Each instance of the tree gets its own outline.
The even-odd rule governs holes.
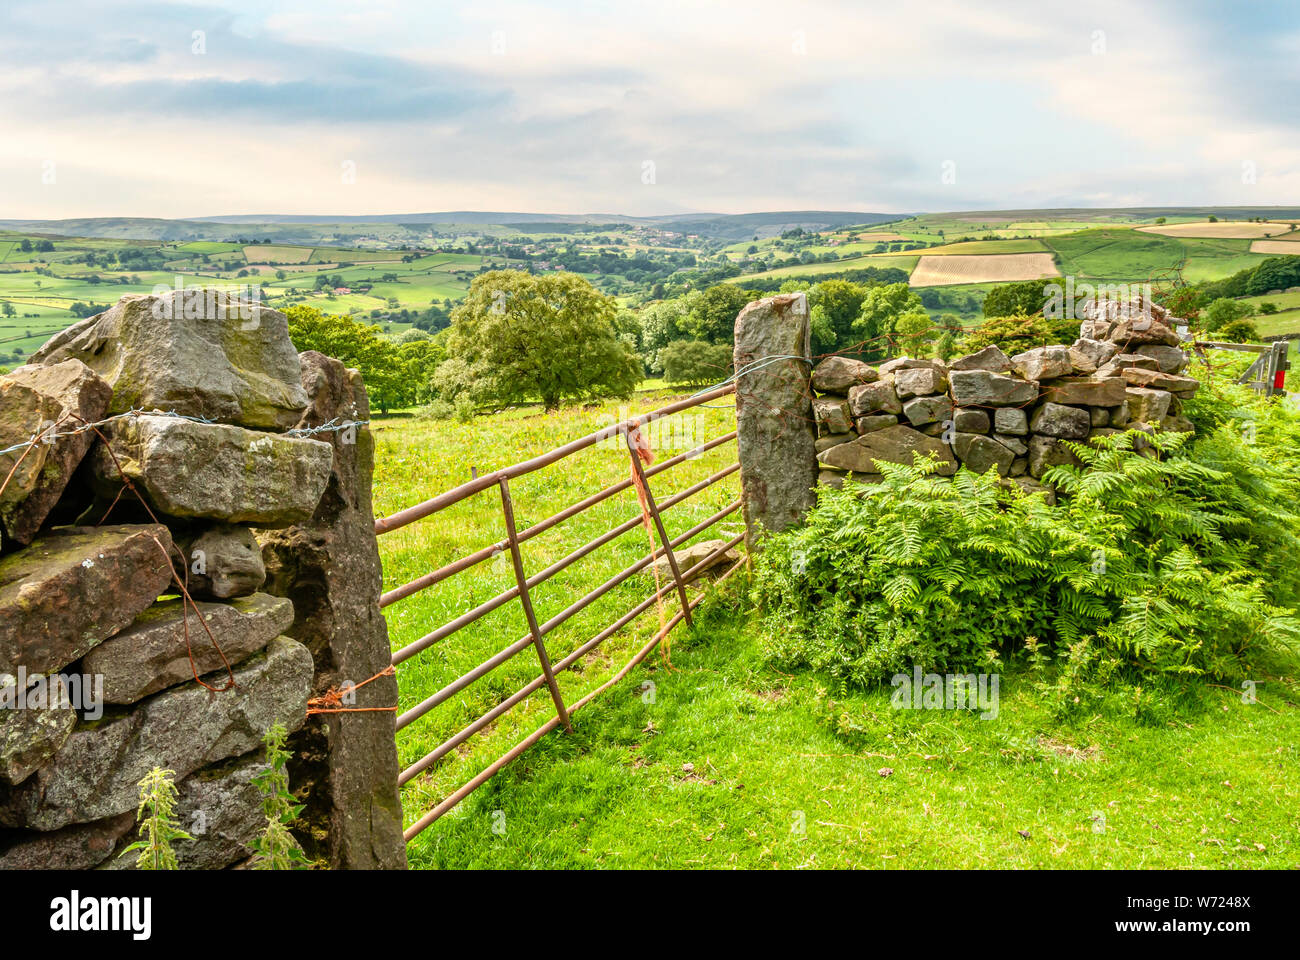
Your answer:
[[[546,410],[556,410],[563,401],[630,397],[642,376],[641,365],[626,344],[618,338],[618,308],[613,298],[600,294],[584,279],[569,272],[536,276],[517,270],[485,272],[474,279],[466,299],[453,311],[448,346],[449,357],[468,364],[476,400],[508,403],[540,398]]]
[[[965,351],[975,352],[991,345],[997,345],[1007,353],[1012,354],[1058,342],[1058,337],[1052,325],[1040,314],[1022,314],[988,318],[969,335],[964,346]]]
[[[665,379],[669,384],[698,387],[723,381],[729,375],[733,360],[731,347],[725,344],[709,344],[698,341],[679,340],[671,343],[661,351]]]
[[[1213,301],[1204,312],[1204,327],[1207,332],[1214,332],[1237,320],[1244,318],[1249,312],[1249,308],[1238,301],[1222,297]]]
[[[1047,282],[1043,280],[1027,281],[997,285],[989,291],[984,300],[983,311],[985,317],[991,318],[1026,314],[1041,313],[1047,298],[1046,286]]]
[[[733,284],[721,283],[705,289],[693,302],[689,316],[683,321],[683,331],[691,339],[714,343],[733,343],[735,322],[738,314],[752,299],[751,293]]]
[[[12,303],[6,300],[1,308],[0,306],[0,312],[2,312],[5,317],[13,317],[16,315],[16,311]]]
[[[1259,303],[1259,312],[1264,315],[1270,315],[1278,313],[1278,307],[1276,303],[1269,301]]]
[[[905,314],[924,310],[919,296],[910,290],[906,282],[875,286],[866,293],[858,318],[854,321],[853,329],[866,343],[861,353],[867,360],[880,359],[889,355],[898,318]]]
[[[1219,331],[1218,335],[1223,341],[1235,343],[1245,343],[1258,342],[1260,338],[1258,331],[1253,323],[1244,319],[1237,319],[1225,324]]]
[[[1270,258],[1260,263],[1249,276],[1245,285],[1245,293],[1252,295],[1266,294],[1274,290],[1284,290],[1290,287],[1300,285],[1300,256],[1290,255]]]
[[[895,327],[898,341],[908,356],[919,357],[928,354],[930,342],[937,336],[937,327],[924,310],[913,310],[902,315],[896,320]]]
[[[393,345],[380,336],[376,327],[364,324],[345,316],[326,314],[315,308],[297,304],[285,311],[289,324],[290,339],[299,351],[314,350],[359,370],[371,398],[384,414],[400,402],[402,381],[400,368]]]
[[[839,279],[828,279],[817,283],[809,292],[809,299],[814,313],[820,307],[826,328],[833,337],[826,351],[843,350],[852,345],[854,324],[861,312],[863,302],[867,294],[867,287],[861,284]]]

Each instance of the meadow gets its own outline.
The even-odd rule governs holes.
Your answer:
[[[641,394],[629,404],[600,404],[547,417],[539,407],[525,407],[476,418],[471,424],[397,416],[376,419],[377,467],[374,490],[377,517],[421,501],[480,474],[523,460],[636,414],[665,405],[668,393]],[[380,538],[386,591],[505,537],[500,496],[491,490]],[[399,666],[402,712],[527,633],[527,626],[518,602],[509,603]],[[518,526],[522,530],[629,475],[629,456],[621,439],[604,443],[510,484]],[[513,569],[505,553],[387,608],[386,614],[395,651],[514,585]],[[408,823],[554,714],[549,694],[542,688],[404,792]],[[398,736],[401,761],[405,767],[539,673],[531,647],[418,720]],[[531,591],[539,621],[544,622],[649,551],[646,530],[638,525]],[[531,575],[621,523],[641,516],[634,492],[629,489],[521,545],[525,569]],[[546,636],[550,658],[557,662],[635,604],[655,592],[653,577],[638,573]],[[660,625],[653,608],[627,629],[598,647],[558,678],[567,703],[607,680]],[[649,434],[661,460],[734,429],[734,407],[727,401],[683,413]],[[649,479],[656,500],[661,501],[735,462],[736,448],[732,441]],[[675,537],[736,500],[739,485],[734,474],[663,513],[669,537]],[[731,538],[743,529],[737,512],[698,539]],[[417,862],[423,856],[419,842],[411,850]]]
[[[1008,661],[996,720],[960,712],[891,710],[888,690],[842,694],[814,672],[782,672],[764,656],[764,626],[752,617],[744,571],[707,597],[692,631],[680,625],[672,636],[671,666],[655,655],[576,715],[574,733],[553,732],[413,841],[408,850],[416,868],[962,868],[1177,868],[1300,867],[1294,812],[1300,805],[1300,714],[1286,685],[1265,681],[1253,705],[1233,689],[1155,681],[1124,702],[1062,721],[1041,698],[1044,676],[1018,657]],[[389,513],[481,473],[537,454],[630,414],[663,405],[669,396],[657,393],[631,404],[570,408],[549,416],[527,407],[479,417],[469,424],[399,416],[377,419],[376,513]],[[502,537],[499,501],[491,492],[380,539],[387,589]],[[409,785],[403,793],[407,824],[550,717],[553,709],[544,689]],[[518,605],[511,603],[399,668],[403,711],[525,632]],[[392,646],[397,649],[512,584],[509,563],[498,559],[387,609]],[[523,527],[627,474],[626,452],[602,447],[511,484]],[[536,660],[528,649],[398,735],[404,766],[537,674]],[[645,533],[639,527],[535,591],[542,621],[645,552]],[[532,572],[639,510],[630,492],[523,545],[526,568]],[[559,677],[568,702],[607,679],[659,624],[652,610]],[[653,589],[639,576],[547,638],[555,660]],[[730,444],[651,482],[659,500],[732,461],[736,449]],[[735,497],[734,477],[665,515],[672,536]],[[685,428],[695,441],[730,430],[734,412],[721,405],[700,412],[704,422]]]

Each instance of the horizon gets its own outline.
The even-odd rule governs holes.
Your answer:
[[[382,210],[525,211],[544,195],[555,210],[619,210],[632,217],[804,210],[888,213],[1231,205],[1276,206],[1300,195],[1300,147],[1294,142],[1295,103],[1300,101],[1300,34],[1287,3],[1259,3],[1224,18],[1210,2],[1048,8],[1016,0],[989,12],[942,0],[920,9],[818,0],[795,9],[771,3],[666,4],[609,11],[575,0],[540,10],[502,1],[448,11],[388,0],[359,12],[339,3],[287,3],[267,12],[249,0],[216,0],[200,4],[130,0],[106,8],[74,0],[57,20],[36,2],[13,2],[0,11],[0,53],[9,68],[0,79],[0,217],[29,220],[122,217],[189,219],[197,209],[228,211],[213,216],[314,216],[324,206],[351,218]]]
[[[53,218],[0,217],[0,222],[54,223],[66,221],[133,220],[159,220],[179,222],[211,222],[231,226],[239,225],[226,221],[240,220],[252,225],[274,223],[277,218],[322,225],[352,221],[360,224],[400,218],[423,218],[445,214],[491,215],[537,217],[560,223],[611,217],[620,217],[633,220],[678,219],[690,217],[717,218],[790,214],[845,214],[860,213],[871,216],[886,216],[902,219],[927,216],[1045,212],[1152,211],[1204,211],[1210,216],[1216,209],[1226,212],[1245,210],[1300,210],[1299,202],[1295,204],[1247,204],[1217,203],[1149,205],[1145,204],[1122,207],[1041,207],[890,211],[844,208],[748,210],[732,213],[704,210],[693,210],[668,213],[630,214],[612,211],[576,213],[557,213],[533,210],[487,210],[370,212],[362,214],[275,213],[270,212],[211,214],[170,217],[152,217],[127,214],[76,215]],[[462,223],[466,221],[443,220],[430,222],[443,224]],[[486,225],[500,225],[494,221],[481,221]]]

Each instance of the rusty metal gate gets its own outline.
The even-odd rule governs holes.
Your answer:
[[[431,630],[392,654],[392,664],[398,666],[515,599],[520,601],[529,632],[401,714],[396,720],[397,735],[464,689],[531,646],[538,661],[539,674],[400,772],[399,785],[403,787],[542,687],[547,687],[556,714],[429,810],[423,812],[405,832],[407,843],[557,726],[571,729],[573,714],[628,674],[682,619],[691,622],[691,611],[704,594],[689,597],[685,584],[743,541],[743,534],[735,536],[686,571],[679,568],[675,550],[740,509],[739,498],[675,538],[669,539],[660,514],[740,470],[738,461],[659,503],[655,500],[648,481],[678,464],[737,439],[734,430],[660,463],[645,467],[639,454],[642,428],[654,421],[735,393],[735,385],[727,385],[608,427],[542,455],[473,479],[433,498],[376,521],[375,532],[382,535],[409,525],[473,496],[497,491],[507,536],[383,594],[380,606],[386,607],[508,551],[516,585]],[[597,444],[622,436],[630,461],[630,476],[520,531],[516,525],[509,481],[558,463]],[[580,559],[642,524],[652,533],[653,550],[546,621],[539,624],[529,592]],[[641,615],[675,594],[677,610],[613,677],[572,703],[565,704],[555,677]],[[637,489],[642,512],[609,530],[531,576],[527,574],[519,545],[627,489]],[[671,579],[558,661],[553,663],[544,638],[557,627],[660,557],[666,557]],[[724,580],[744,563],[743,557],[721,575]]]

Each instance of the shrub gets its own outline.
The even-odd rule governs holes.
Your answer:
[[[991,345],[997,345],[1010,355],[1039,346],[1062,343],[1072,343],[1078,334],[1078,322],[1073,320],[1055,324],[1040,314],[1026,314],[1023,313],[989,318],[982,323],[966,338],[963,349],[970,353]]]
[[[770,658],[788,667],[803,665],[827,672],[842,688],[869,685],[918,666],[927,671],[965,670],[992,662],[1035,636],[1078,661],[1100,659],[1140,672],[1238,679],[1300,637],[1293,610],[1300,598],[1299,473],[1291,453],[1300,437],[1295,413],[1253,400],[1254,429],[1245,432],[1231,414],[1247,399],[1216,398],[1197,415],[1213,432],[1191,444],[1186,433],[1156,435],[1154,456],[1135,452],[1136,431],[1071,446],[1086,467],[1054,467],[1046,476],[1064,495],[1055,507],[1000,482],[993,472],[979,477],[962,468],[950,481],[933,475],[931,465],[884,465],[881,483],[842,490],[824,489],[806,525],[771,538],[757,566],[753,597],[763,605]]]
[[[1259,332],[1253,323],[1244,319],[1238,319],[1225,324],[1218,332],[1218,337],[1223,341],[1235,343],[1249,343],[1258,342],[1260,338]]]
[[[715,345],[698,341],[679,340],[668,344],[659,354],[664,370],[664,378],[670,385],[691,386],[704,386],[725,380],[731,372],[733,354],[732,347],[724,343]]]

